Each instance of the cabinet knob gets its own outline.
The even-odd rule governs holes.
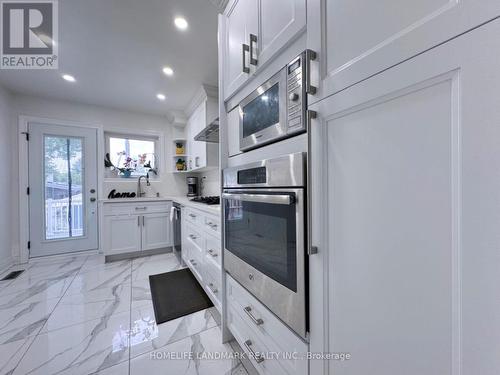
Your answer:
[[[297,101],[299,98],[299,94],[295,93],[290,93],[289,96],[289,100],[292,101]]]

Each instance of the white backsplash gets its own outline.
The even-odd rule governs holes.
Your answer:
[[[202,195],[207,196],[216,196],[220,195],[220,175],[219,170],[215,169],[210,171],[199,173],[197,175],[200,181],[203,179],[203,188]]]

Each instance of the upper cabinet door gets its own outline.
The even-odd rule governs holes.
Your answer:
[[[257,57],[259,67],[263,65],[282,50],[283,48],[306,28],[306,0],[260,0],[260,32],[258,36],[260,40],[258,41],[259,49]]]
[[[378,1],[360,0],[308,0],[308,48],[319,52],[320,72],[317,84],[320,90],[316,96],[310,96],[310,102],[314,102],[384,70],[500,15],[500,0],[483,0],[479,2],[472,0],[382,0]]]
[[[249,76],[254,70],[254,66],[250,64],[250,34],[257,35],[258,31],[258,4],[257,0],[236,0],[227,6],[224,45],[225,74],[224,85],[224,95],[226,99],[247,80]]]

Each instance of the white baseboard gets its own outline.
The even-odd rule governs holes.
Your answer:
[[[9,258],[5,260],[5,259],[0,261],[0,276],[3,276],[4,273],[15,264],[13,259],[11,258],[13,257],[9,257]]]

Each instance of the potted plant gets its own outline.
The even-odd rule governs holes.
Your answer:
[[[181,171],[185,170],[185,160],[180,158],[179,158],[176,163],[176,167],[177,171]]]
[[[127,156],[123,165],[124,166],[120,168],[116,168],[120,171],[120,176],[123,178],[129,178],[131,177],[131,173],[135,170],[135,165],[137,164],[137,160],[132,159],[130,156]]]
[[[185,152],[184,144],[179,142],[177,142],[176,145],[176,154],[179,155],[183,155]]]

